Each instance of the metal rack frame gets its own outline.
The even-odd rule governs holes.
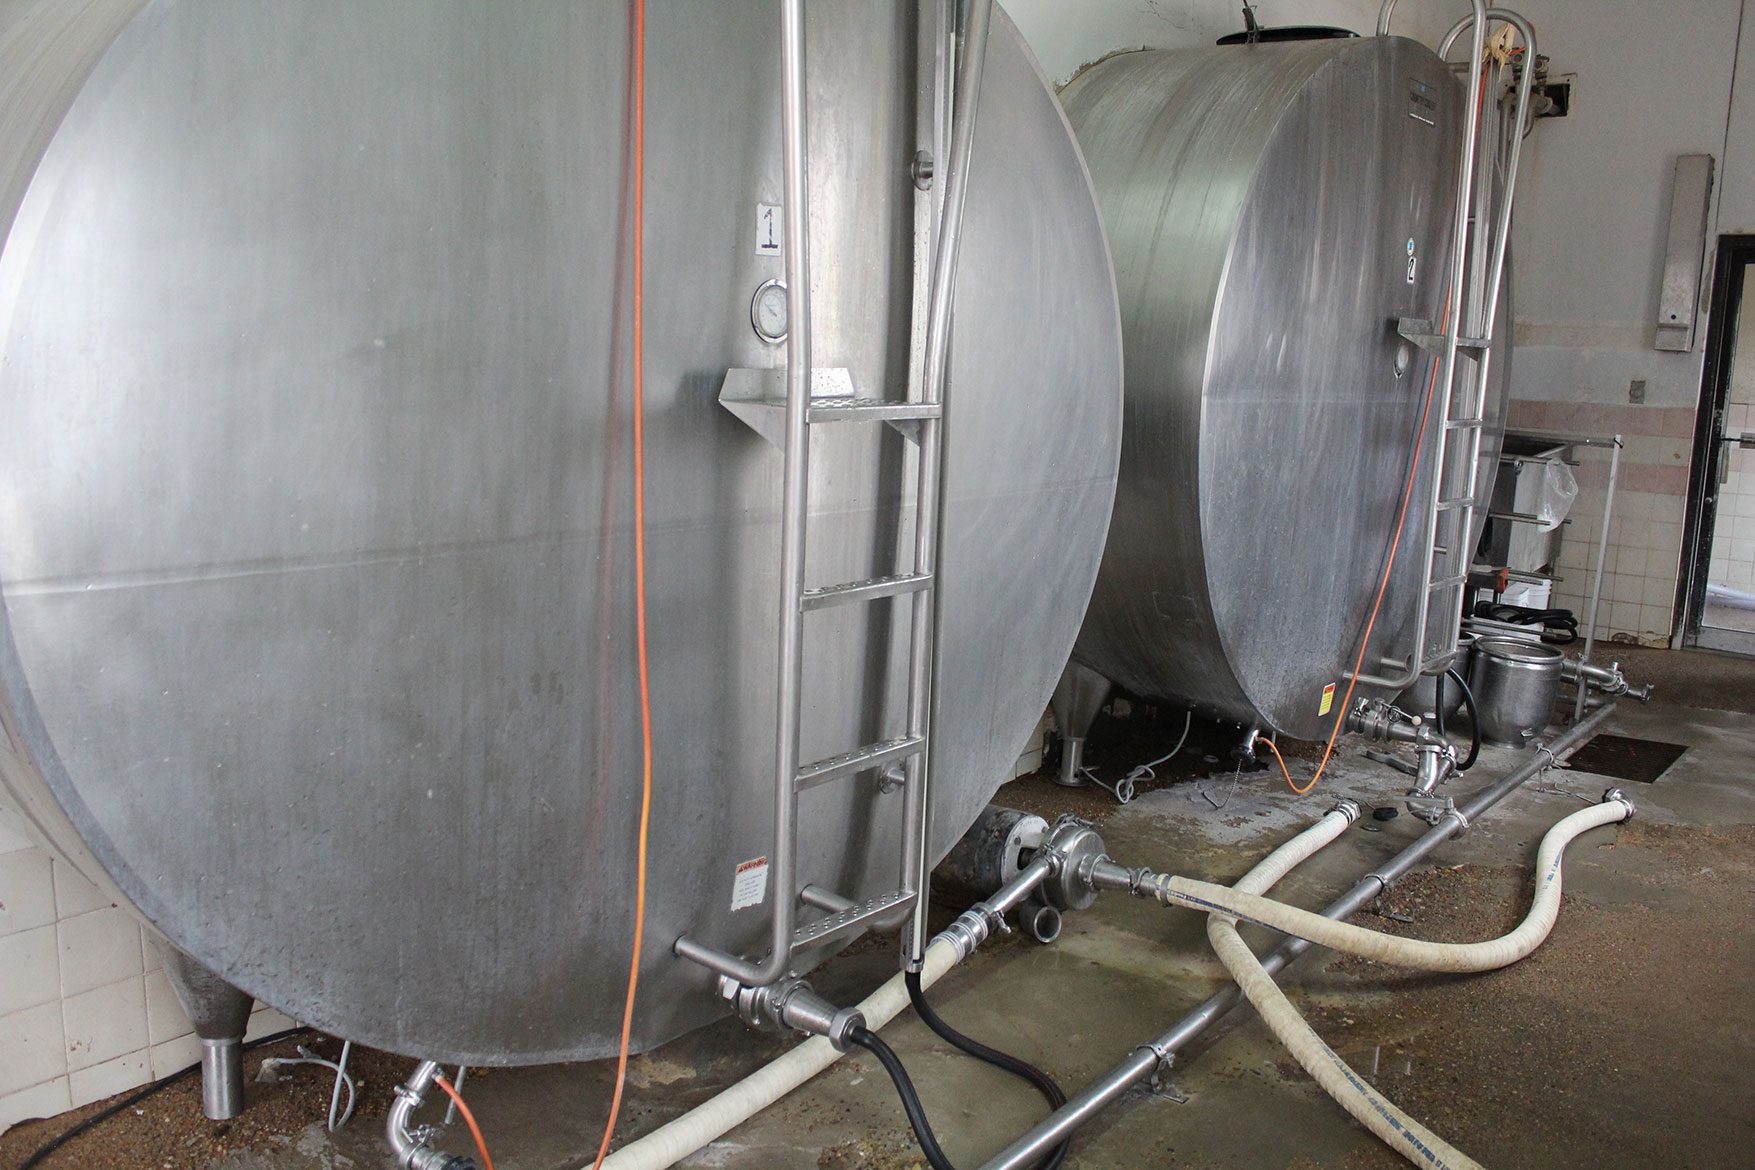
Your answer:
[[[1590,447],[1610,450],[1609,475],[1600,530],[1597,535],[1596,554],[1584,624],[1585,644],[1578,662],[1579,667],[1588,666],[1593,653],[1604,569],[1618,481],[1619,465],[1624,443],[1623,435],[1601,436],[1581,435],[1531,430],[1508,430],[1507,434],[1544,441],[1558,447]],[[1529,628],[1465,615],[1461,625],[1474,630],[1527,633]],[[1583,717],[1587,689],[1582,680],[1577,684],[1573,715],[1575,723]],[[1515,514],[1494,514],[1499,518],[1515,523],[1540,522],[1538,517]]]

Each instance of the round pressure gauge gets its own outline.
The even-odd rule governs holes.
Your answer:
[[[776,343],[783,341],[787,336],[789,315],[788,309],[787,288],[783,280],[771,279],[758,286],[751,303],[751,320],[754,330],[765,342]]]

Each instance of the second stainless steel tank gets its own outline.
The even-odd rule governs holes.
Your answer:
[[[1121,54],[1084,72],[1062,94],[1105,210],[1122,302],[1127,386],[1121,479],[1103,566],[1075,657],[1135,693],[1181,699],[1208,713],[1311,739],[1330,729],[1376,594],[1420,433],[1434,361],[1397,334],[1398,319],[1442,319],[1464,100],[1462,89],[1437,55],[1408,39],[1378,38]],[[1417,488],[1374,646],[1381,647],[1411,622],[1425,511]],[[1424,466],[1429,473],[1434,428],[1426,428]]]

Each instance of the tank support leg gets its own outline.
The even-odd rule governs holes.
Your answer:
[[[242,1058],[242,1044],[254,999],[228,983],[165,940],[153,940],[178,1001],[196,1029],[203,1045],[201,1065],[203,1109],[206,1116],[215,1121],[233,1119],[242,1112],[244,1101]]]
[[[1060,770],[1055,782],[1068,787],[1084,786],[1087,782],[1080,773],[1085,738],[1096,715],[1106,700],[1112,687],[1109,679],[1077,661],[1069,661],[1052,697],[1051,705],[1056,725],[1062,737],[1062,753]]]

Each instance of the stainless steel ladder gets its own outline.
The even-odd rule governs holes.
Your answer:
[[[1446,668],[1454,661],[1473,549],[1471,535],[1478,502],[1480,459],[1499,291],[1509,239],[1511,214],[1536,50],[1535,31],[1522,16],[1473,0],[1473,13],[1453,26],[1441,44],[1440,56],[1446,58],[1463,32],[1472,31],[1471,54],[1464,81],[1466,112],[1444,320],[1436,333],[1430,321],[1403,319],[1398,324],[1399,335],[1437,358],[1437,411],[1433,467],[1425,510],[1424,568],[1413,627],[1415,644],[1409,654],[1383,654],[1378,667],[1389,672],[1361,671],[1353,681],[1399,691],[1423,675]],[[1475,87],[1483,85],[1489,19],[1511,25],[1522,39],[1525,64],[1519,72],[1515,110],[1508,129],[1500,113],[1483,133],[1482,104]],[[1385,0],[1377,32],[1386,36],[1395,0]],[[1494,149],[1484,175],[1478,161],[1484,143]],[[1503,192],[1494,200],[1495,168],[1503,167]]]
[[[905,960],[916,966],[924,952],[933,699],[937,637],[937,578],[942,530],[944,404],[952,289],[991,0],[970,0],[951,132],[928,135],[936,149],[949,137],[950,164],[942,196],[924,201],[932,225],[930,281],[916,280],[916,333],[923,338],[918,382],[906,401],[858,395],[849,370],[813,368],[811,351],[803,0],[784,0],[782,30],[785,267],[788,311],[785,371],[756,369],[728,370],[719,401],[780,448],[783,460],[775,821],[769,880],[773,905],[769,953],[760,963],[733,956],[685,935],[675,941],[674,952],[745,986],[763,987],[787,975],[794,955],[907,913]],[[808,536],[810,433],[815,426],[881,422],[898,428],[918,445],[912,571],[807,588],[803,574]],[[806,614],[838,606],[871,604],[912,596],[905,731],[832,757],[799,764]],[[896,888],[859,902],[813,886],[797,888],[797,794],[812,788],[899,765],[904,789],[900,876]],[[935,74],[932,93],[945,93],[953,39],[950,3],[927,0],[922,5],[922,71]],[[800,923],[800,902],[826,914]]]

